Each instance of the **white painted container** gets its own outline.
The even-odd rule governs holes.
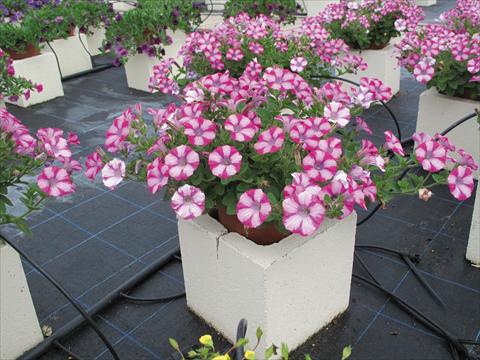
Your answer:
[[[311,237],[304,238],[296,235],[291,235],[280,242],[269,246],[260,246],[236,233],[229,233],[219,222],[206,215],[192,221],[179,220],[179,234],[188,307],[231,341],[235,342],[237,322],[242,318],[247,318],[249,326],[246,337],[254,341],[256,328],[260,326],[265,334],[258,349],[258,354],[262,354],[272,343],[280,346],[284,341],[292,351],[347,309],[349,303],[356,227],[356,213],[342,221],[326,220],[319,231]]]
[[[432,6],[437,4],[437,0],[416,0],[416,4],[420,6]]]
[[[473,264],[480,267],[480,186],[477,184],[476,196],[474,205],[474,209],[470,231],[469,238],[466,255],[467,260],[468,260]]]
[[[343,77],[359,83],[361,77],[370,77],[379,79],[387,86],[391,87],[393,96],[400,91],[400,71],[394,51],[396,49],[392,43],[382,49],[378,50],[365,50],[361,51],[355,50],[350,51],[353,54],[362,56],[365,61],[368,65],[368,68],[364,71],[360,71],[356,74],[344,74]],[[344,85],[349,89],[352,85]]]
[[[143,91],[150,92],[149,86],[149,80],[153,73],[153,66],[162,61],[155,57],[150,57],[144,54],[138,54],[133,56],[129,56],[128,60],[124,66],[126,73],[128,87]],[[180,65],[181,65],[178,55],[179,50],[185,42],[187,36],[185,32],[179,31],[169,33],[173,40],[173,43],[165,48],[166,53],[164,58],[175,58]]]
[[[97,28],[91,29],[89,30],[93,33],[91,34],[86,35],[87,43],[87,47],[89,51],[92,56],[100,55],[102,53],[100,50],[101,47],[105,38],[105,29],[106,28],[102,27],[101,28]]]
[[[42,92],[31,91],[31,96],[27,101],[22,95],[17,102],[12,102],[5,97],[5,101],[22,107],[26,107],[51,100],[64,95],[62,83],[60,74],[55,57],[52,53],[45,53],[33,57],[20,60],[14,60],[13,65],[16,75],[24,77],[35,83],[42,84],[44,88]]]
[[[218,25],[222,23],[223,23],[224,20],[222,15],[220,14],[212,14],[202,22],[199,27],[200,30],[210,30],[214,28]]]
[[[43,337],[35,311],[19,254],[12,248],[0,240],[0,347],[0,359],[15,359],[42,341]]]
[[[227,0],[212,0],[213,6],[214,7],[212,7],[214,11],[223,11]],[[210,2],[208,1],[206,1],[209,11],[210,9]]]
[[[327,5],[334,3],[338,3],[340,1],[338,0],[299,0],[298,2],[302,7],[305,6],[306,8],[307,16],[315,16],[320,12],[324,10]]]
[[[114,11],[118,13],[122,13],[130,10],[135,8],[137,6],[133,5],[135,3],[136,5],[137,1],[135,0],[129,0],[128,2],[124,2],[120,0],[121,1],[111,1],[113,8]]]
[[[432,88],[423,92],[420,96],[416,131],[433,135],[441,132],[460,119],[472,113],[474,113],[475,109],[480,109],[480,102],[476,101],[443,95],[438,93],[436,89]],[[471,119],[456,128],[447,135],[450,140],[455,144],[457,148],[461,148],[473,155],[478,164],[480,160],[480,131],[479,126],[475,119]],[[473,175],[478,179],[478,170]]]
[[[70,36],[66,39],[59,39],[50,43],[50,47],[47,43],[41,53],[51,53],[54,51],[57,56],[60,65],[61,73],[63,77],[92,69],[92,64],[90,56],[85,49],[85,46],[88,50],[87,39],[84,34],[80,34],[80,38],[77,33],[73,36]]]

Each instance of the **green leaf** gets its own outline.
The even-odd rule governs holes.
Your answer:
[[[351,346],[350,345],[348,346],[343,349],[342,356],[342,360],[346,360],[347,359],[351,356],[352,350]]]
[[[305,355],[305,360],[312,360],[311,356],[308,354]]]
[[[178,344],[176,340],[172,338],[169,338],[169,342],[171,347],[175,349],[175,350],[180,352],[180,349]]]
[[[286,343],[282,343],[281,347],[282,359],[284,360],[288,360],[289,358],[289,352],[288,347]]]
[[[258,342],[259,342],[263,335],[263,332],[261,328],[259,326],[256,331],[256,337]]]
[[[241,338],[236,342],[235,347],[241,347],[246,345],[247,343],[248,345],[249,340],[244,338]]]
[[[269,360],[273,355],[275,350],[275,345],[271,345],[265,352],[265,360]]]

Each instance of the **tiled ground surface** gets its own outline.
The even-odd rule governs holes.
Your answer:
[[[89,307],[114,288],[150,264],[178,242],[175,217],[160,196],[151,196],[141,184],[126,181],[115,192],[107,191],[98,183],[92,184],[78,177],[76,195],[61,202],[50,202],[46,209],[30,219],[33,237],[26,237],[9,228],[7,232],[15,241],[52,274],[85,306]],[[480,340],[480,270],[471,267],[464,259],[474,201],[456,202],[444,187],[437,190],[433,199],[426,204],[411,198],[398,199],[357,230],[357,243],[379,244],[424,255],[419,269],[448,305],[443,311],[418,283],[415,277],[399,259],[370,251],[361,254],[381,283],[434,318],[459,337]],[[304,353],[310,353],[314,359],[338,359],[344,345],[353,344],[353,359],[450,359],[447,345],[438,337],[413,320],[377,291],[353,280],[350,309],[333,324],[313,337],[293,355],[292,359],[300,359]],[[106,128],[121,110],[139,101],[146,106],[163,106],[172,100],[165,97],[137,92],[127,89],[124,73],[121,68],[93,74],[64,83],[65,97],[27,109],[9,106],[10,110],[32,128],[55,126],[79,133],[83,144],[76,156],[82,158],[101,142]],[[187,310],[184,298],[159,304],[137,305],[121,302],[101,314],[97,320],[123,359],[169,359],[173,355],[167,340],[171,335],[188,349],[202,333],[214,331]],[[26,262],[25,269],[40,323],[56,330],[77,315],[63,297]],[[404,137],[414,132],[419,93],[424,89],[403,73],[400,94],[389,104],[400,120]],[[174,261],[143,283],[135,293],[141,296],[158,296],[175,293],[182,289],[182,272],[180,263]],[[90,329],[83,329],[63,343],[85,359],[110,359],[110,355]],[[371,110],[366,118],[379,142],[384,130],[392,125],[384,109],[378,107]],[[43,359],[66,359],[65,355],[52,349]],[[217,336],[220,346],[225,348],[228,344]],[[363,274],[359,267],[355,266],[355,272]]]

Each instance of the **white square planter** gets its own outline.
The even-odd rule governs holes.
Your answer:
[[[315,16],[320,12],[324,10],[327,5],[334,3],[338,3],[340,1],[338,0],[304,0],[304,1],[306,8],[307,16]],[[297,2],[303,6],[303,2],[301,0]]]
[[[90,29],[88,29],[94,33],[92,34],[86,35],[87,43],[87,47],[89,51],[92,56],[100,55],[102,53],[100,50],[101,47],[105,38],[105,28],[101,27],[103,28],[98,28]]]
[[[130,10],[135,8],[135,6],[131,4],[138,2],[135,0],[129,0],[129,3],[124,2],[120,0],[118,1],[111,1],[111,2],[113,6],[113,10],[118,13],[122,13]]]
[[[42,51],[44,53],[52,53],[52,48],[58,58],[62,76],[69,76],[84,71],[92,69],[92,64],[90,56],[83,46],[87,47],[87,39],[84,34],[80,34],[80,38],[76,33],[74,36],[70,36],[66,39],[59,39],[50,43],[51,48],[46,44]]]
[[[432,6],[437,4],[437,0],[416,0],[416,4],[420,6]]]
[[[383,49],[377,50],[365,50],[361,51],[355,50],[350,51],[352,54],[362,56],[365,61],[368,65],[368,68],[364,71],[360,71],[356,74],[346,74],[341,76],[356,82],[359,82],[362,77],[371,77],[379,79],[387,86],[391,87],[393,96],[400,91],[400,71],[394,51],[395,49],[394,45],[391,43]],[[352,85],[345,85],[349,89]]]
[[[222,23],[224,21],[223,16],[223,15],[216,14],[212,14],[207,18],[205,20],[199,27],[200,30],[210,30],[214,28],[218,25]]]
[[[469,239],[466,254],[466,258],[475,265],[480,266],[480,186],[477,184],[476,196],[474,205],[474,209],[470,231]]]
[[[430,135],[441,132],[454,123],[469,114],[480,108],[480,102],[477,101],[442,95],[438,93],[436,89],[432,88],[425,91],[420,95],[416,131],[419,132],[424,132]],[[471,119],[461,125],[452,131],[448,133],[448,137],[458,148],[462,148],[473,155],[477,163],[480,161],[480,133],[479,126],[475,119]],[[478,180],[478,170],[473,174]]]
[[[143,91],[150,92],[149,84],[149,80],[153,73],[153,66],[162,61],[155,57],[150,57],[144,54],[138,54],[133,56],[129,56],[128,61],[124,64],[127,79],[128,87]],[[174,39],[171,45],[165,47],[165,51],[166,53],[164,58],[174,58],[181,65],[178,53],[180,49],[186,40],[186,33],[179,31],[174,32],[170,32],[170,36]]]
[[[247,337],[254,343],[256,327],[260,326],[265,334],[258,350],[260,355],[273,343],[279,346],[284,341],[292,351],[347,309],[349,303],[356,225],[356,213],[341,221],[326,220],[319,231],[311,237],[303,238],[293,234],[279,243],[268,246],[260,246],[235,233],[228,233],[222,225],[207,214],[193,221],[179,221],[179,234],[188,307],[231,341],[235,342],[237,322],[242,318],[248,319]]]
[[[15,359],[42,341],[43,337],[38,321],[20,258],[17,252],[9,246],[0,241],[0,347],[0,359]]]
[[[212,0],[213,6],[214,7],[212,7],[214,11],[223,11],[227,0]],[[208,1],[206,1],[207,6],[211,7],[210,6],[210,2]]]
[[[45,53],[30,58],[14,61],[13,66],[17,75],[28,79],[35,83],[43,84],[43,91],[39,93],[33,90],[29,99],[27,101],[22,95],[17,102],[12,102],[5,98],[5,101],[22,107],[26,107],[51,100],[64,95],[60,74],[55,57],[52,53]]]

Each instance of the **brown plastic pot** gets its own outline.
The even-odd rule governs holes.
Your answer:
[[[230,232],[235,232],[241,235],[259,245],[264,246],[271,245],[280,241],[290,235],[279,231],[274,224],[265,224],[257,228],[250,228],[246,229],[242,223],[238,219],[236,215],[228,215],[225,208],[220,208],[218,211],[218,221]]]
[[[13,60],[19,60],[33,57],[39,55],[40,55],[40,51],[37,47],[32,44],[27,44],[24,51],[18,51],[7,49],[6,50],[6,51],[10,56]]]

